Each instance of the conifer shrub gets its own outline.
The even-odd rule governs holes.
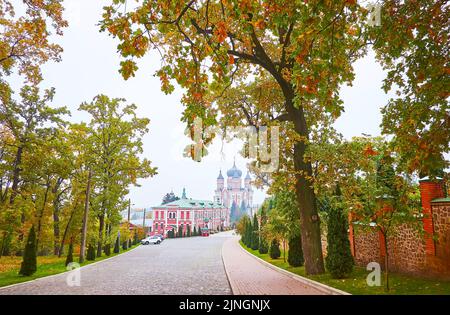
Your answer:
[[[36,254],[37,256],[36,241],[36,235],[35,230],[33,225],[30,230],[25,248],[23,255],[23,259],[19,273],[21,275],[26,276],[30,276],[36,272],[37,268],[37,261]]]
[[[327,249],[327,255],[325,259],[325,265],[327,270],[333,278],[338,279],[345,278],[352,272],[354,263],[350,248],[350,244],[348,236],[348,222],[346,217],[343,212],[342,208],[338,206],[339,207],[334,207],[329,211],[328,218]]]
[[[272,239],[269,251],[269,254],[272,259],[276,259],[280,257],[281,256],[281,252],[279,246],[279,242],[276,238]]]
[[[117,238],[114,246],[114,250],[113,252],[117,254],[118,253],[120,252],[120,241],[118,236]]]
[[[288,260],[289,265],[293,267],[298,267],[303,265],[304,264],[304,260],[302,248],[301,243],[301,236],[299,235],[293,237],[289,239],[289,243]]]
[[[135,231],[133,241],[133,245],[137,245],[139,242],[138,233],[136,229]]]
[[[257,219],[256,212],[254,215],[252,227],[251,236],[251,248],[254,250],[258,250],[259,248],[259,224]]]
[[[191,230],[189,225],[187,226],[186,237],[190,237],[191,235]]]
[[[91,244],[90,243],[88,247],[86,259],[90,261],[94,261],[96,257],[95,254],[95,250],[93,245]]]
[[[268,243],[266,239],[263,237],[261,237],[259,245],[259,249],[258,249],[260,254],[267,254],[269,249]]]
[[[108,243],[106,244],[105,244],[104,248],[104,252],[106,256],[110,256],[111,252],[111,245],[112,244]]]
[[[71,263],[73,262],[73,244],[74,243],[70,242],[68,252],[65,263],[65,266],[67,266]]]

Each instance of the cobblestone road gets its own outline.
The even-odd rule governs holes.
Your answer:
[[[231,294],[231,292],[222,261],[221,250],[224,241],[230,238],[228,233],[220,233],[207,237],[197,237],[181,239],[172,239],[166,240],[160,245],[153,245],[141,246],[129,252],[97,264],[84,267],[80,269],[81,279],[81,285],[71,287],[66,284],[67,273],[40,279],[8,288],[0,289],[0,294],[86,294],[90,295],[97,294]]]

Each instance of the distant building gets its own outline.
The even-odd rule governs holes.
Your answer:
[[[231,213],[231,221],[237,221],[243,214],[251,214],[251,210],[253,206],[253,190],[251,186],[251,178],[248,171],[244,179],[244,185],[242,185],[242,171],[238,169],[234,163],[232,168],[227,171],[227,185],[225,188],[225,180],[220,170],[217,180],[217,185],[214,196],[214,201],[230,209]]]
[[[196,200],[189,198],[187,198],[185,189],[183,189],[183,193],[181,199],[157,206],[153,207],[153,224],[152,233],[166,235],[171,229],[178,233],[180,226],[184,234],[190,229],[191,233],[195,227],[197,231],[201,228],[207,228],[211,230],[220,230],[221,227],[225,228],[230,225],[230,212],[228,208],[215,202],[206,200]]]
[[[130,211],[130,223],[136,226],[138,226],[143,227],[143,226],[147,227],[149,231],[151,231],[153,224],[153,209],[151,208],[131,208]],[[128,209],[121,212],[122,220],[127,221],[128,219]],[[144,212],[145,214],[145,221],[144,218]]]

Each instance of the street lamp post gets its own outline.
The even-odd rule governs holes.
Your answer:
[[[131,207],[131,198],[129,198],[128,207],[128,222],[130,222]]]
[[[143,227],[144,231],[146,231],[145,226],[145,220],[146,214],[146,210],[144,207],[143,214]]]

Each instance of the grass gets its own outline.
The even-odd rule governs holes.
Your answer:
[[[37,271],[31,276],[22,276],[18,274],[22,260],[22,257],[8,256],[0,257],[0,287],[2,287],[14,284],[32,280],[43,277],[58,274],[67,271],[65,264],[66,257],[64,256],[59,258],[56,256],[37,256]],[[133,246],[125,251],[121,249],[121,252],[117,254],[113,253],[109,256],[103,255],[94,261],[86,261],[80,265],[85,266],[97,262],[119,255],[139,246],[139,244]],[[74,255],[74,262],[78,262],[78,256]]]
[[[390,284],[390,291],[385,293],[384,286],[384,275],[382,275],[381,287],[371,287],[367,285],[366,280],[369,271],[361,267],[355,266],[351,275],[345,279],[332,279],[330,274],[326,273],[321,275],[306,275],[304,266],[300,267],[291,267],[288,263],[283,261],[283,250],[281,253],[281,257],[277,259],[273,259],[267,254],[260,254],[258,250],[253,250],[247,247],[240,241],[241,246],[250,253],[276,266],[291,272],[300,276],[305,277],[352,294],[361,295],[380,295],[384,294],[393,295],[415,295],[440,294],[450,295],[450,281],[443,281],[424,279],[399,274],[391,273],[389,278]]]

